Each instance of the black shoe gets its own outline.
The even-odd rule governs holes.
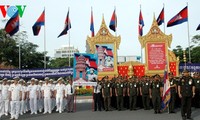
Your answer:
[[[67,111],[67,113],[70,113],[70,111]]]
[[[189,117],[186,118],[189,120],[193,120],[193,118]]]
[[[157,111],[154,111],[154,114],[157,114]]]
[[[157,113],[161,114],[161,111],[159,109]]]
[[[171,111],[170,113],[177,113],[175,111]]]
[[[73,111],[69,111],[72,113],[73,113]]]

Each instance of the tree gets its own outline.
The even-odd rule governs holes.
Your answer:
[[[51,60],[50,59],[48,66],[48,67],[53,68],[57,68],[66,67],[70,66],[67,64],[69,64],[69,58],[56,58]],[[73,58],[70,58],[70,65],[72,68],[73,66]]]
[[[36,50],[38,47],[39,46],[35,44],[27,41],[28,38],[26,32],[24,31],[18,33],[12,37],[7,36],[6,32],[2,29],[0,31],[0,64],[3,64],[7,66],[13,66],[16,68],[20,67],[19,66],[19,47],[20,49],[21,57],[21,66],[20,66],[22,69],[33,68],[43,68],[44,66],[44,53],[36,51]],[[48,58],[47,56],[47,60],[48,62]]]
[[[195,35],[194,37],[193,35],[192,41],[192,45],[190,46],[191,60],[192,63],[200,63],[200,53],[199,55],[200,47],[200,35]],[[177,57],[179,56],[181,64],[182,63],[184,63],[183,58],[183,48],[179,45],[174,49],[173,50],[173,51]],[[189,56],[188,58],[189,54],[189,48],[188,46],[185,50],[186,54],[186,59],[187,57],[186,62],[190,61],[188,60]]]

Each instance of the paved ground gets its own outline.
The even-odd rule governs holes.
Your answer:
[[[142,109],[135,111],[123,110],[125,111],[111,111],[107,112],[103,111],[99,112],[94,112],[92,111],[92,107],[91,100],[82,100],[77,103],[77,111],[74,113],[69,113],[65,112],[61,114],[57,113],[47,114],[45,115],[41,114],[35,115],[31,115],[28,113],[24,115],[19,117],[19,120],[181,120],[180,110],[178,109],[176,114],[169,114],[166,112],[167,113],[157,114],[153,114],[153,110],[151,110],[147,111]],[[194,109],[193,107],[192,112],[193,110],[192,116],[194,119],[195,120],[200,120],[200,109]],[[9,120],[9,117],[5,117],[5,116],[0,119],[2,120]]]

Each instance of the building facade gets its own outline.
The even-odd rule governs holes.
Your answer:
[[[72,57],[70,58],[74,57],[74,53],[79,53],[79,50],[77,49],[72,45],[68,46],[70,45],[64,45],[62,46],[60,47],[62,48],[55,49],[54,52],[54,58],[65,58]]]

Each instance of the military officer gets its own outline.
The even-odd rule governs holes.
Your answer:
[[[189,71],[188,70],[184,70],[183,72],[183,76],[180,79],[178,86],[178,92],[179,96],[181,99],[181,111],[182,119],[184,120],[188,119],[192,119],[191,116],[191,107],[192,97],[196,96],[195,95],[195,91],[194,80],[189,74]]]
[[[136,110],[137,98],[137,97],[139,93],[139,85],[136,80],[137,79],[133,80],[133,78],[131,78],[128,83],[127,86],[127,91],[129,98],[129,109],[132,110]]]
[[[48,112],[50,115],[52,111],[52,109],[51,104],[52,106],[51,101],[52,93],[53,89],[50,83],[49,82],[49,78],[47,77],[45,77],[45,85],[44,83],[41,89],[42,91],[42,95],[44,99],[44,113],[42,114],[46,114]]]
[[[161,113],[160,109],[161,111],[161,100],[163,87],[162,83],[160,81],[160,77],[157,73],[154,77],[154,79],[151,84],[150,89],[150,93],[151,93],[150,95],[152,96],[150,96],[152,99],[154,111],[155,114],[160,113]]]
[[[140,93],[142,97],[142,99],[144,110],[149,110],[150,108],[150,91],[149,93],[150,89],[150,84],[149,77],[147,76],[145,76],[143,80],[142,82],[141,80],[140,87]]]
[[[110,99],[112,95],[112,91],[111,84],[109,81],[109,77],[107,76],[104,78],[105,82],[103,82],[102,87],[102,94],[104,101],[105,112],[106,111],[110,111],[111,110],[110,107]]]
[[[123,79],[118,78],[115,84],[115,92],[117,99],[117,108],[119,111],[122,110],[123,106],[123,98],[125,95],[124,90],[125,92],[125,87],[123,81]]]
[[[11,118],[9,119],[18,119],[20,111],[20,102],[22,98],[21,84],[20,86],[18,83],[19,77],[14,77],[13,80],[14,78],[14,83],[10,85],[9,89],[10,93],[10,97],[11,113]]]
[[[8,112],[10,103],[9,98],[9,93],[8,88],[9,90],[9,85],[7,83],[7,78],[5,78],[3,79],[2,90],[2,98],[3,102],[2,100],[2,106],[4,111],[3,115],[4,113],[6,117],[7,116],[9,111]]]
[[[63,78],[60,78],[57,80],[58,82],[55,87],[54,90],[54,95],[56,98],[56,103],[57,109],[55,110],[60,112],[58,113],[62,113],[63,109],[63,99],[65,95],[65,85],[63,83]]]
[[[170,91],[171,99],[169,105],[169,113],[175,113],[175,111],[174,110],[176,97],[177,89],[176,79],[174,77],[173,73],[171,72],[169,73],[168,73],[170,85]]]
[[[194,76],[195,90],[194,102],[194,106],[197,108],[200,108],[200,78],[199,73],[195,73]]]

